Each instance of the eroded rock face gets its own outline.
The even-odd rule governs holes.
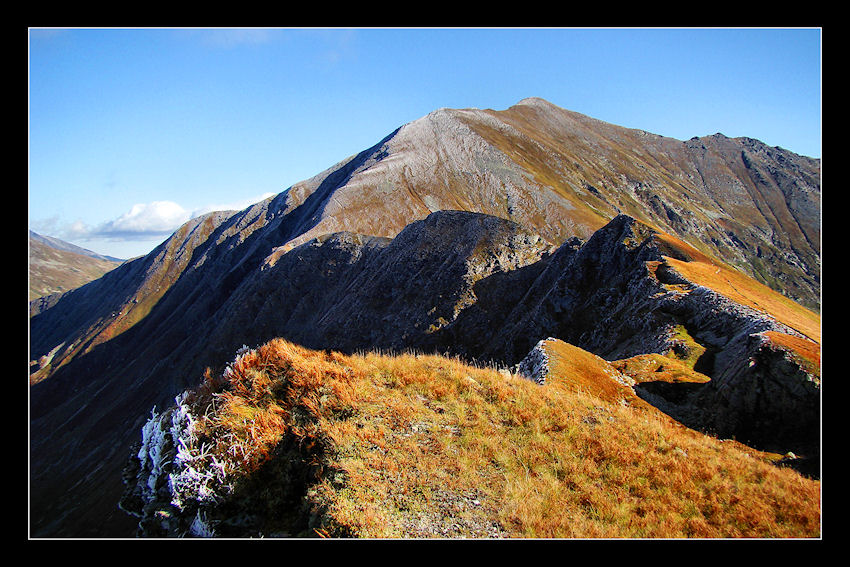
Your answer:
[[[640,387],[636,389],[646,400],[692,427],[775,450],[793,450],[816,458],[819,451],[820,379],[795,356],[764,338],[767,331],[801,337],[800,333],[764,313],[739,304],[706,287],[693,283],[671,270],[651,275],[645,263],[663,261],[665,250],[654,237],[654,232],[631,218],[621,215],[595,234],[584,246],[574,251],[557,268],[557,276],[545,269],[533,286],[545,284],[546,290],[529,291],[514,312],[523,314],[497,336],[488,355],[502,350],[509,356],[522,344],[533,344],[537,337],[556,337],[612,361],[641,354],[669,352],[677,347],[673,328],[683,328],[710,353],[699,369],[713,379],[701,387],[682,386],[672,399],[659,399]],[[519,364],[537,381],[546,364],[539,342]]]
[[[457,351],[473,349],[479,337],[466,334],[466,339],[445,331],[481,302],[484,281],[492,277],[505,280],[498,288],[505,289],[509,280],[517,294],[518,271],[538,263],[554,249],[549,242],[510,221],[487,215],[457,211],[440,211],[410,225],[393,240],[347,233],[338,233],[310,241],[280,256],[274,265],[254,273],[222,308],[221,316],[231,324],[211,329],[206,342],[226,354],[244,342],[255,345],[279,335],[312,348],[330,348],[346,351],[374,348],[396,350],[411,348],[430,350],[453,347]]]
[[[666,327],[672,318],[659,306],[657,294],[665,293],[664,287],[647,273],[645,262],[662,259],[661,253],[649,238],[639,238],[632,228],[642,226],[629,216],[621,215],[599,230],[583,246],[565,243],[553,256],[506,322],[497,339],[486,351],[486,355],[498,358],[501,354],[513,364],[524,356],[539,337],[553,336],[609,359],[621,358],[645,352],[656,352],[666,346]]]
[[[691,404],[699,409],[701,420],[704,426],[722,436],[734,436],[742,440],[755,439],[767,448],[784,453],[789,450],[803,454],[814,460],[819,456],[820,401],[820,378],[809,370],[787,350],[776,346],[761,331],[743,336],[727,349],[726,364],[715,372],[711,386],[701,391],[691,400]]]
[[[540,385],[545,385],[546,381],[546,377],[550,370],[549,365],[549,356],[544,348],[544,344],[548,341],[556,340],[551,337],[540,340],[531,350],[514,368],[516,373]]]

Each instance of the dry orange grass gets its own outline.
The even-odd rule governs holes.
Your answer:
[[[675,358],[655,353],[650,353],[610,362],[613,367],[634,379],[637,383],[660,381],[674,383],[690,382],[695,383],[705,383],[710,381],[710,377],[693,370],[693,366]]]
[[[768,314],[801,333],[816,343],[821,342],[821,321],[819,315],[742,273],[673,236],[653,228],[656,233],[654,237],[661,246],[667,265],[691,282],[707,287],[736,302]],[[649,267],[654,272],[658,267]]]
[[[549,356],[549,377],[546,382],[556,388],[566,388],[571,391],[580,390],[598,397],[609,402],[640,402],[639,398],[635,395],[632,389],[616,381],[613,376],[618,370],[603,359],[585,350],[565,342],[558,340],[544,343],[544,348]]]
[[[285,436],[298,441],[320,472],[304,496],[316,512],[310,535],[369,537],[538,537],[543,538],[820,537],[820,483],[774,465],[756,451],[697,434],[648,409],[612,401],[606,388],[597,395],[585,387],[542,386],[502,371],[471,366],[454,359],[430,355],[365,353],[352,356],[312,351],[276,339],[243,357],[225,379],[210,376],[196,394],[197,407],[207,407],[206,431],[218,451],[232,451],[234,446],[252,449],[245,460],[245,475],[273,456],[274,444]],[[572,369],[592,378],[599,370],[593,361],[573,352]]]
[[[667,262],[686,279],[709,288],[738,303],[766,313],[808,337],[819,344],[821,340],[820,316],[738,271],[722,265],[695,261],[685,262],[667,257]]]

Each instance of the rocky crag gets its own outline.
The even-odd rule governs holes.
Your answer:
[[[631,218],[619,216],[598,232],[577,252],[570,251],[571,263],[557,270],[561,277],[553,282],[543,273],[539,279],[546,287],[546,292],[532,288],[515,310],[511,325],[494,338],[489,353],[506,352],[513,346],[539,353],[523,360],[520,365],[538,367],[546,361],[531,337],[553,336],[615,362],[649,353],[666,353],[686,358],[689,350],[699,349],[700,356],[692,362],[692,367],[712,380],[695,388],[691,384],[657,389],[652,383],[638,384],[635,389],[643,397],[685,424],[726,437],[734,437],[771,450],[804,452],[817,462],[819,453],[820,375],[817,363],[808,362],[787,345],[792,341],[819,349],[819,320],[811,319],[813,326],[788,317],[777,319],[773,314],[743,305],[700,283],[688,280],[667,263],[672,255],[682,257],[689,249],[674,249],[654,231]],[[529,371],[536,381],[543,382],[546,370]],[[786,338],[784,349],[776,337]]]
[[[749,265],[749,274],[812,306],[819,302],[819,162],[750,140],[716,137],[680,142],[595,121],[531,98],[504,112],[443,109],[405,126],[367,150],[244,211],[215,213],[190,221],[154,251],[68,293],[31,318],[31,394],[32,534],[99,536],[132,534],[133,522],[117,510],[124,459],[153,407],[168,408],[180,392],[196,384],[205,367],[221,367],[242,344],[255,345],[278,336],[318,349],[420,349],[505,365],[518,364],[542,337],[555,337],[609,360],[681,349],[681,329],[708,353],[699,365],[713,381],[685,401],[676,396],[669,409],[698,426],[773,444],[776,431],[807,431],[786,448],[812,446],[811,426],[818,418],[819,377],[775,337],[821,340],[796,318],[778,317],[733,300],[681,271],[687,263],[704,266]]]

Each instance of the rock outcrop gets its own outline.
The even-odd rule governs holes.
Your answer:
[[[533,342],[535,337],[555,337],[613,361],[648,353],[671,353],[681,348],[674,329],[684,329],[707,351],[696,364],[712,381],[700,387],[679,387],[688,395],[672,395],[670,400],[659,400],[646,385],[637,385],[636,391],[681,421],[693,427],[782,452],[793,448],[817,461],[819,453],[820,384],[818,363],[808,363],[792,350],[780,346],[768,336],[788,337],[820,349],[800,332],[765,313],[740,304],[701,284],[689,281],[664,264],[666,254],[674,254],[650,228],[623,215],[596,233],[581,249],[569,253],[571,260],[558,267],[560,278],[548,277],[545,269],[536,283],[545,282],[546,291],[531,289],[514,313],[524,313],[494,339],[488,353],[507,352]],[[525,373],[542,384],[549,364],[540,341],[519,364]]]
[[[516,373],[540,385],[545,385],[547,376],[550,372],[549,359],[549,355],[544,347],[545,343],[557,340],[551,337],[539,341],[531,350],[514,368]]]
[[[392,240],[347,233],[337,233],[312,240],[280,256],[274,264],[255,271],[222,307],[221,317],[233,324],[212,328],[205,343],[218,347],[222,354],[233,351],[242,342],[256,344],[275,336],[282,336],[311,348],[332,348],[345,351],[374,348],[392,350],[411,348],[437,350],[452,346],[439,331],[451,326],[464,311],[479,303],[480,282],[492,276],[509,274],[538,262],[555,247],[514,222],[487,215],[457,211],[441,211],[411,224]],[[459,343],[466,348],[474,337]]]

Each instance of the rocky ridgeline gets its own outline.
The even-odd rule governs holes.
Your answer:
[[[513,312],[519,315],[492,337],[490,354],[501,349],[508,353],[511,345],[533,344],[534,337],[549,336],[529,349],[517,367],[519,373],[544,384],[549,362],[543,344],[555,337],[612,361],[647,353],[664,353],[683,348],[673,329],[684,328],[708,353],[700,362],[700,370],[713,379],[703,387],[691,388],[686,395],[678,394],[670,400],[660,399],[639,384],[634,391],[690,426],[783,452],[791,448],[816,459],[819,452],[820,378],[786,350],[776,347],[764,335],[769,331],[800,337],[804,335],[764,313],[737,303],[705,286],[695,284],[669,269],[659,278],[648,274],[644,263],[663,260],[664,250],[646,227],[623,215],[596,233],[583,247],[561,250],[541,263],[551,262],[561,254],[556,277],[545,268]],[[534,290],[535,285],[545,285],[545,290]]]
[[[672,329],[679,325],[716,353],[711,371],[712,383],[675,408],[693,425],[762,444],[786,441],[777,437],[805,424],[810,442],[820,387],[795,388],[787,383],[805,379],[749,337],[767,330],[795,333],[771,319],[667,272],[662,282],[647,269],[647,262],[663,262],[663,251],[652,230],[627,215],[619,215],[585,242],[573,238],[558,247],[516,223],[488,215],[458,211],[439,211],[411,224],[393,239],[343,232],[317,238],[284,252],[272,263],[263,263],[260,254],[217,276],[218,288],[206,288],[203,271],[216,270],[228,253],[219,247],[198,247],[184,277],[193,291],[181,297],[174,288],[159,301],[172,307],[156,314],[89,356],[66,365],[69,377],[75,369],[107,374],[112,360],[135,361],[121,366],[122,375],[95,395],[112,395],[111,410],[99,419],[104,426],[89,435],[89,444],[71,469],[99,456],[100,447],[133,444],[135,431],[115,426],[128,415],[140,416],[130,423],[136,428],[153,405],[164,407],[181,391],[193,384],[207,366],[218,366],[243,344],[260,344],[279,336],[311,348],[350,351],[371,349],[443,352],[504,366],[520,364],[542,337],[555,337],[611,361],[648,352],[665,353],[676,346]],[[223,228],[232,227],[230,239],[240,237],[231,220],[212,231],[210,238],[224,239]],[[539,376],[546,359],[525,362],[532,376]],[[773,390],[801,391],[805,397],[762,395]],[[69,409],[78,381],[50,392],[71,392],[66,404]],[[34,400],[37,416],[47,410],[48,399]],[[259,252],[261,245],[249,234],[243,241]],[[802,452],[808,449],[796,444],[786,449]]]
[[[814,373],[788,350],[774,345],[763,332],[738,335],[718,356],[711,382],[687,401],[687,405],[677,411],[685,423],[697,425],[722,437],[735,437],[741,440],[755,440],[762,448],[782,453],[789,451],[804,455],[808,458],[808,472],[816,474],[820,452],[821,401],[819,372]]]
[[[660,243],[654,230],[624,214],[614,219],[585,242],[574,238],[557,248],[514,222],[486,215],[459,211],[440,211],[410,225],[393,240],[344,232],[313,239],[279,256],[275,262],[250,273],[219,311],[220,324],[199,329],[195,340],[207,350],[195,360],[224,359],[242,344],[259,344],[278,336],[315,349],[399,351],[410,348],[431,352],[445,352],[500,365],[515,365],[519,372],[542,384],[548,371],[544,341],[562,340],[610,361],[648,353],[666,353],[681,346],[673,330],[681,326],[713,355],[700,369],[713,378],[709,385],[674,403],[662,400],[664,408],[692,426],[764,445],[782,444],[785,435],[802,427],[811,432],[818,419],[819,388],[798,364],[796,374],[785,363],[766,355],[766,346],[756,338],[766,331],[800,335],[766,314],[735,303],[711,289],[695,284],[668,268],[651,274],[646,263],[663,262],[668,249]],[[203,367],[186,364],[191,360],[184,352],[163,362],[189,375],[199,375]],[[792,449],[811,452],[810,443],[804,449],[795,433]],[[799,395],[764,395],[775,390]]]
[[[219,316],[229,324],[209,327],[199,339],[223,358],[242,343],[259,344],[278,335],[312,348],[330,348],[350,352],[362,349],[402,350],[408,347],[431,351],[478,352],[478,344],[493,332],[493,317],[504,316],[509,301],[516,300],[537,272],[539,262],[555,248],[550,243],[515,223],[487,215],[457,211],[443,211],[411,224],[392,240],[344,232],[332,234],[302,244],[279,257],[275,263],[251,274],[221,308]],[[471,332],[475,325],[481,326],[482,334]],[[471,322],[468,312],[478,313]]]

